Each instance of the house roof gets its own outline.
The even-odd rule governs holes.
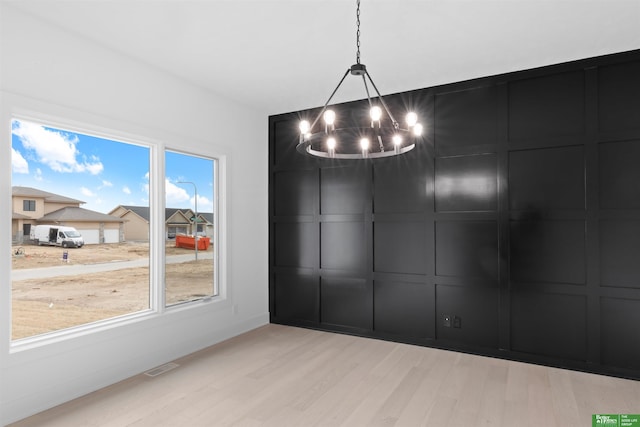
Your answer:
[[[191,222],[190,219],[191,214],[187,215],[187,211],[184,211],[177,209],[169,209],[174,212],[172,215],[168,215],[168,211],[166,214],[165,221],[168,224],[187,224]]]
[[[185,210],[180,209],[176,208],[166,208],[165,211],[165,221],[172,217],[178,212],[182,213],[184,215]]]
[[[139,216],[147,221],[149,221],[149,207],[147,206],[139,206],[125,205],[121,205],[121,207],[125,209],[133,212]],[[113,212],[115,209],[111,211]]]
[[[200,213],[197,215],[201,216],[206,219],[208,223],[213,223],[213,213],[209,213],[207,212],[205,213]]]
[[[12,219],[33,219],[30,217],[19,213],[13,212],[12,213]]]
[[[16,186],[12,186],[12,195],[15,196],[28,197],[39,198],[43,198],[46,202],[55,203],[64,203],[83,204],[86,202],[79,200],[75,199],[52,193],[30,187]]]
[[[65,207],[49,213],[38,219],[37,222],[59,222],[63,221],[86,222],[125,222],[122,218],[97,212],[82,208],[76,207]]]

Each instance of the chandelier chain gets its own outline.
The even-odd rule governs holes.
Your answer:
[[[357,27],[356,38],[357,42],[356,44],[357,48],[357,52],[356,56],[357,64],[360,64],[360,0],[357,0],[357,8],[356,19]]]

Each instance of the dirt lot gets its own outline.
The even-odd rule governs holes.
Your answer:
[[[99,273],[70,276],[52,276],[42,279],[17,280],[12,282],[12,338],[17,339],[131,313],[149,308],[149,268],[137,267]],[[149,246],[143,243],[124,243],[118,244],[88,245],[79,249],[26,245],[12,248],[12,268],[16,270],[80,264],[97,264],[148,258]],[[202,254],[197,263],[193,261],[166,265],[166,301],[170,304],[192,300],[212,293],[213,262]],[[194,254],[193,250],[175,248],[172,242],[165,247],[167,256],[189,254]],[[63,253],[67,251],[67,259],[63,260]]]

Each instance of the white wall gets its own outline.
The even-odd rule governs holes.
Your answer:
[[[10,230],[11,172],[10,161],[10,116],[15,113],[36,113],[76,124],[85,123],[137,137],[159,147],[179,148],[221,158],[226,191],[226,211],[220,212],[220,221],[226,224],[219,237],[227,243],[220,263],[226,266],[226,293],[221,300],[136,316],[123,323],[106,324],[97,331],[79,330],[71,334],[55,334],[44,343],[38,342],[17,346],[10,344],[10,257],[0,257],[0,425],[4,425],[210,345],[268,322],[267,115],[221,98],[147,66],[132,58],[121,56],[59,27],[49,25],[14,9],[6,2],[0,2],[0,207],[0,225],[0,253],[9,254],[11,241]],[[153,233],[163,239],[164,231],[161,223]],[[162,189],[155,189],[156,199],[160,199]],[[72,28],[73,23],[60,23]]]

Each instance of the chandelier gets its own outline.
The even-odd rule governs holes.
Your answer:
[[[396,120],[372,79],[365,65],[360,63],[360,0],[357,0],[356,20],[357,24],[356,39],[356,64],[350,66],[345,73],[319,113],[311,123],[307,120],[302,120],[299,125],[300,129],[300,135],[298,144],[296,148],[298,152],[322,158],[351,159],[359,159],[389,157],[405,153],[413,149],[417,139],[422,135],[423,127],[418,121],[416,113],[408,112],[405,117],[405,127],[401,127],[400,123]],[[363,127],[339,127],[340,121],[334,110],[327,107],[349,73],[357,77],[362,77],[369,108],[369,117]],[[377,95],[371,98],[367,79]],[[319,124],[321,118],[325,125]]]

